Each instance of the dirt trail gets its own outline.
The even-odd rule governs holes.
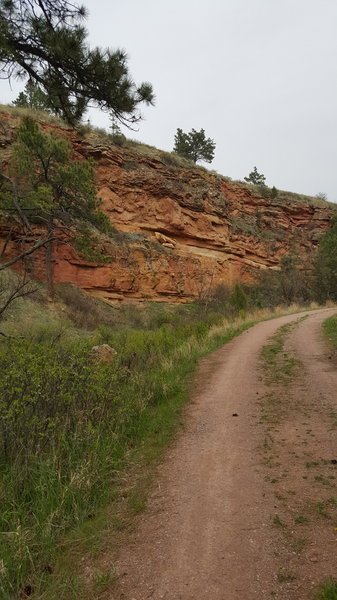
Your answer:
[[[280,326],[298,319],[298,314],[260,323],[202,361],[195,379],[192,401],[186,412],[185,425],[162,465],[146,510],[140,517],[132,542],[123,548],[117,562],[118,582],[110,600],[179,600],[262,600],[266,598],[301,600],[310,597],[310,591],[324,575],[332,575],[336,566],[333,554],[337,545],[337,536],[330,512],[326,518],[316,512],[316,502],[323,502],[322,512],[335,492],[330,459],[337,458],[336,429],[331,428],[331,417],[337,393],[337,368],[333,367],[320,336],[320,322],[335,311],[330,309],[311,313],[288,334],[286,351],[300,359],[297,376],[285,386],[278,383],[267,385],[263,380],[260,364],[260,350]],[[318,463],[309,467],[306,463]]]

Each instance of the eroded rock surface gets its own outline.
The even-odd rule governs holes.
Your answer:
[[[185,168],[171,164],[170,155],[163,153],[161,159],[137,152],[133,149],[99,144],[90,136],[84,139],[71,130],[43,124],[45,128],[67,136],[73,145],[75,157],[91,157],[95,160],[98,195],[102,202],[101,207],[117,231],[115,239],[111,241],[103,236],[94,242],[94,248],[103,257],[101,261],[88,260],[76,250],[76,245],[61,234],[54,253],[54,276],[56,281],[70,281],[89,292],[110,301],[126,299],[184,302],[204,296],[210,288],[222,283],[231,285],[236,281],[250,281],[260,269],[278,269],[282,258],[295,244],[303,258],[303,263],[316,250],[320,236],[328,228],[331,215],[330,206],[320,208],[310,204],[258,196],[247,186],[234,183],[214,173],[198,168]],[[1,112],[0,146],[3,168],[6,166],[18,121]],[[45,280],[44,249],[31,256],[31,271],[35,277]],[[14,254],[22,244],[22,237],[18,231],[13,233],[12,241],[7,248],[7,256]],[[4,222],[0,232],[3,239],[9,228]]]

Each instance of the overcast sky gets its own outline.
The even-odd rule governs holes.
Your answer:
[[[202,128],[216,143],[215,159],[209,167],[235,179],[242,179],[255,167],[266,176],[268,186],[309,194],[326,193],[329,200],[337,202],[337,120],[337,0],[210,0],[206,3],[199,0],[125,0],[117,2],[110,0],[82,0],[89,11],[87,25],[91,46],[121,47],[128,52],[130,72],[136,83],[151,81],[156,95],[156,107],[143,109],[145,120],[140,124],[138,132],[126,135],[166,150],[172,150],[177,127],[187,131]],[[23,87],[23,83],[12,85],[12,92],[7,81],[0,83],[1,102],[10,102]],[[109,117],[97,111],[90,116],[93,125],[109,127]]]

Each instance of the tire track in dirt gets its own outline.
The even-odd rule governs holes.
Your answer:
[[[277,473],[291,463],[299,442],[292,412],[287,410],[272,432],[273,454],[285,454],[275,462],[279,466],[267,466],[263,445],[265,422],[261,422],[261,408],[258,403],[271,389],[262,381],[259,354],[262,347],[280,326],[298,319],[299,315],[292,315],[260,323],[205,359],[201,361],[193,386],[192,400],[186,411],[185,424],[159,470],[159,475],[145,511],[139,518],[132,540],[121,550],[116,563],[117,581],[111,600],[160,600],[260,600],[271,598],[301,600],[309,588],[303,585],[304,575],[292,581],[279,581],[280,559],[291,568],[289,556],[298,557],[285,535],[273,523],[273,516],[283,508],[291,511],[289,498],[296,495],[281,494],[288,474],[272,485],[270,473],[275,468]],[[320,388],[336,390],[337,372],[327,369],[321,342],[317,338],[320,322],[335,311],[330,309],[314,312],[294,330],[289,339],[293,351],[301,355],[306,378],[294,381],[295,393],[308,397],[309,377],[306,370],[313,371],[312,377],[317,383],[317,390],[312,386],[313,393],[310,402],[314,410]],[[316,565],[318,573],[310,578],[310,587],[317,583],[320,560],[314,554],[315,564],[308,558],[308,566]],[[320,364],[318,371],[326,374],[319,384],[315,360]],[[295,468],[293,476],[298,482],[299,475]],[[294,394],[287,387],[286,396]],[[327,425],[320,426],[323,434]],[[280,482],[280,491],[274,487]]]
[[[336,576],[337,570],[336,556],[337,534],[335,530],[337,523],[337,466],[335,462],[337,455],[337,366],[332,363],[329,351],[322,339],[321,322],[328,315],[317,312],[301,323],[288,336],[284,349],[288,357],[295,357],[300,363],[296,376],[286,385],[272,385],[260,404],[267,419],[263,426],[266,446],[261,448],[262,458],[265,468],[265,478],[270,484],[265,499],[270,506],[274,500],[274,525],[275,551],[279,563],[274,594],[274,598],[305,600],[312,598],[313,589],[326,577]]]

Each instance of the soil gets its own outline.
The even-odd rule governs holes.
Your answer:
[[[121,550],[116,564],[117,580],[114,590],[107,596],[112,600],[259,600],[274,598],[280,600],[308,600],[322,578],[336,574],[337,522],[337,366],[322,338],[321,322],[336,311],[329,309],[310,312],[305,320],[298,321],[300,315],[292,315],[260,323],[202,361],[194,381],[192,399],[186,411],[183,427],[162,463],[146,508],[140,516],[131,540]],[[283,324],[299,321],[286,336],[286,343],[282,356],[296,359],[294,373],[284,380],[271,382],[272,373],[263,370],[260,350]]]

